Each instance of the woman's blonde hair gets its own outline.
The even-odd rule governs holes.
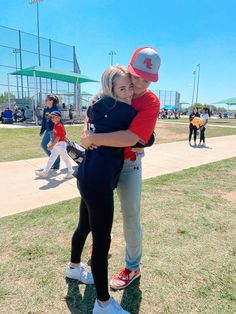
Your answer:
[[[104,95],[111,97],[115,99],[116,99],[116,97],[114,93],[114,85],[116,80],[121,77],[127,77],[125,76],[131,77],[130,73],[129,73],[127,68],[121,65],[115,65],[117,66],[112,66],[106,69],[102,75],[101,80],[102,87],[100,91],[91,99],[91,101],[90,105],[92,105],[100,98]]]
[[[117,66],[112,66],[105,70],[105,71],[103,74],[101,79],[102,87],[103,94],[104,94],[113,98],[116,98],[114,94],[114,86],[115,82],[118,78],[123,77],[130,76],[128,69],[121,65],[115,65]]]

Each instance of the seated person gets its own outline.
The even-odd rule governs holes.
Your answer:
[[[10,120],[13,116],[13,113],[11,109],[9,108],[5,108],[5,110],[3,112],[3,117],[6,118],[10,118]]]

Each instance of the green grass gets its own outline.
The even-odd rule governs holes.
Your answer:
[[[28,159],[33,158],[44,157],[45,155],[40,146],[41,139],[42,139],[39,135],[39,128],[26,128],[8,129],[0,128],[0,143],[2,148],[0,151],[0,162],[6,161],[10,161]],[[158,120],[156,128],[157,137],[156,138],[156,143],[164,143],[184,140],[188,140],[188,126],[184,124],[180,124],[168,123]],[[208,127],[206,133],[206,138],[213,137],[232,135],[236,135],[236,129],[230,128],[226,128]],[[67,136],[70,139],[76,140],[79,144],[80,139],[80,135],[82,130],[82,125],[78,125],[74,126],[66,126]]]
[[[235,244],[236,232],[236,203],[226,199],[227,193],[236,193],[236,158],[182,171],[174,174],[161,176],[143,182],[142,211],[144,246],[142,266],[142,277],[140,281],[136,281],[124,291],[111,293],[128,310],[133,314],[195,313],[214,314],[236,314],[236,291],[235,270],[236,248]],[[66,282],[64,278],[64,267],[70,256],[70,242],[72,233],[77,223],[79,198],[37,209],[30,212],[0,219],[0,312],[10,314],[57,313],[90,314],[95,297],[95,290],[93,286],[85,287],[72,280]],[[111,249],[112,256],[109,262],[109,278],[124,264],[124,245],[121,216],[118,203],[116,198],[113,232],[114,236]],[[87,253],[90,238],[86,244],[83,260],[87,261]]]
[[[208,122],[209,125],[212,124],[226,126],[236,126],[236,119],[220,119],[210,118]],[[158,120],[167,123],[189,123],[189,119],[184,117],[179,118],[181,119],[170,119]]]
[[[0,161],[8,161],[28,159],[33,158],[44,157],[45,155],[43,151],[40,146],[41,141],[42,139],[39,135],[39,128],[20,128],[8,129],[2,128],[0,131],[0,141],[1,145],[0,156]],[[76,141],[79,142],[80,135],[82,130],[82,125],[75,126],[66,126],[67,137]]]
[[[157,132],[156,141],[158,143],[164,143],[177,141],[181,141],[185,140],[188,141],[188,137],[189,127],[187,124],[183,124],[179,123],[178,124],[174,123],[163,122],[163,120],[158,120],[156,127],[156,134]],[[206,140],[207,142],[207,138],[216,137],[226,136],[231,135],[236,135],[236,128],[229,128],[207,127],[207,129],[205,132]],[[199,135],[198,138],[199,140]]]

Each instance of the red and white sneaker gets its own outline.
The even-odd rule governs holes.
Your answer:
[[[115,275],[110,282],[110,287],[115,290],[118,290],[126,288],[130,283],[136,279],[141,276],[141,271],[139,267],[136,271],[132,271],[126,268],[123,269],[123,270]]]

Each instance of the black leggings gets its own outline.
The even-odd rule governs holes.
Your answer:
[[[190,123],[189,128],[189,142],[190,142],[192,137],[192,133],[194,133],[194,142],[196,142],[197,136],[197,127],[192,125],[192,123]]]
[[[109,185],[100,184],[93,188],[87,185],[81,184],[77,180],[77,184],[81,194],[80,213],[79,224],[73,235],[72,240],[71,263],[80,263],[82,251],[88,234],[91,230],[92,233],[93,249],[91,260],[91,266],[97,293],[97,298],[102,301],[107,301],[110,297],[108,289],[108,256],[111,240],[110,236],[112,227],[114,209],[113,190]]]
[[[206,143],[205,142],[205,129],[207,128],[203,127],[202,128],[200,132],[200,142]]]

